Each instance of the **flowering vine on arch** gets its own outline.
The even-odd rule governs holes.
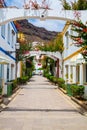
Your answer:
[[[87,60],[87,24],[86,26],[87,23],[85,24],[81,21],[79,17],[78,16],[77,21],[72,21],[71,23],[72,27],[72,31],[76,32],[76,35],[70,35],[71,37],[74,41],[74,43],[73,44],[78,47],[82,47],[82,49],[81,54],[82,54],[84,59],[85,59],[86,62]]]
[[[50,9],[49,5],[50,7],[49,0],[48,1],[46,0],[42,0],[41,4],[38,3],[37,0],[24,0],[24,5],[22,6],[26,9],[35,9],[33,10],[44,9],[49,10]]]

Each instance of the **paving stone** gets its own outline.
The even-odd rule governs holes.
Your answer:
[[[54,88],[58,87],[53,85],[47,80],[47,79],[41,76],[36,75],[36,76],[33,77],[27,85],[22,86],[22,88],[19,92],[0,114],[0,130],[87,130],[87,117],[80,114],[77,107],[81,107],[79,106],[77,106],[59,90]]]

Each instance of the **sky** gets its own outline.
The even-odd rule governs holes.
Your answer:
[[[48,30],[50,31],[54,31],[61,32],[63,29],[65,22],[66,21],[56,20],[48,20],[42,21],[38,19],[28,19],[28,21],[34,25],[39,27],[43,27]],[[24,0],[3,0],[6,2],[7,6],[16,6],[20,8],[23,8]],[[49,1],[50,8],[54,10],[56,9],[61,10],[62,10],[62,6],[60,0],[46,0]],[[38,0],[36,1],[41,3],[42,0]],[[71,0],[66,0],[69,1]]]

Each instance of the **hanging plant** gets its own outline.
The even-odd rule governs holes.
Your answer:
[[[81,54],[82,54],[84,59],[87,61],[87,25],[83,24],[81,20],[77,20],[79,21],[71,22],[72,28],[73,31],[77,33],[77,36],[73,35],[70,35],[71,37],[74,41],[74,45],[78,47],[82,47],[82,51]]]

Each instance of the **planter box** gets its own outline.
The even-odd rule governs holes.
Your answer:
[[[70,98],[77,103],[79,105],[87,110],[87,104],[86,106],[85,102],[79,100],[73,97]]]

